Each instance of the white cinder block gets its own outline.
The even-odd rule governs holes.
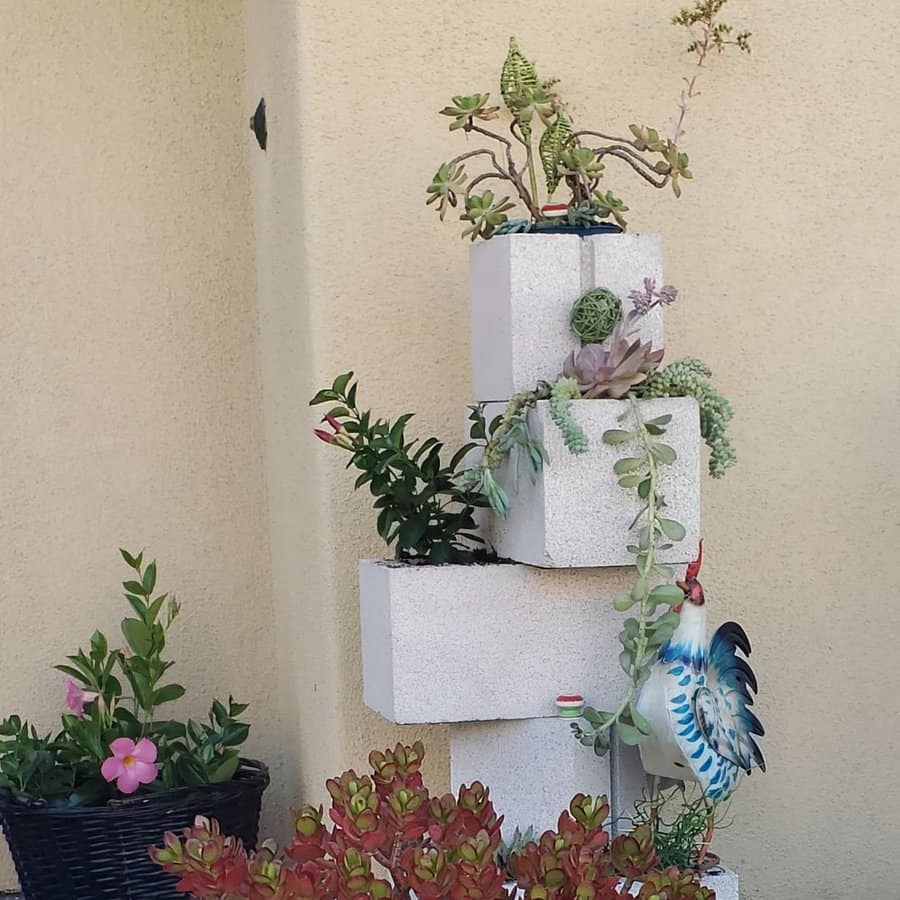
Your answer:
[[[368,706],[395,723],[429,723],[531,718],[554,715],[556,697],[561,693],[581,693],[591,705],[607,708],[619,698],[626,682],[618,661],[622,616],[612,608],[612,599],[631,584],[634,570],[619,569],[559,571],[507,564],[423,566],[383,561],[360,562],[360,594],[364,701]]]
[[[573,417],[583,428],[589,440],[589,452],[576,456],[565,447],[561,432],[550,417],[548,401],[539,402],[528,418],[534,435],[548,450],[549,462],[534,483],[520,467],[518,493],[510,489],[510,511],[505,520],[493,514],[485,517],[485,533],[500,557],[540,567],[581,567],[633,565],[634,557],[625,548],[637,540],[627,529],[641,508],[635,491],[621,488],[612,468],[617,459],[635,454],[637,443],[608,446],[601,439],[606,429],[633,428],[630,418],[621,424],[617,418],[629,409],[626,401],[602,400],[574,400]],[[678,456],[674,464],[660,467],[660,486],[668,507],[667,513],[686,528],[686,537],[669,550],[658,553],[659,560],[678,564],[696,557],[700,533],[700,441],[698,404],[691,397],[640,401],[644,421],[666,414],[674,416],[662,440],[674,448]],[[488,404],[485,411],[488,421],[504,410],[504,404]],[[512,482],[508,465],[498,474],[504,485]]]
[[[515,721],[467,723],[450,726],[451,790],[455,791],[460,784],[478,780],[489,787],[496,812],[505,816],[502,828],[504,837],[509,838],[517,826],[523,831],[533,825],[538,834],[556,826],[560,813],[567,808],[572,797],[579,792],[596,796],[609,793],[609,771],[607,758],[599,758],[576,741],[566,720],[559,718],[543,718]]]
[[[470,282],[474,397],[479,401],[505,400],[543,380],[552,380],[561,372],[565,358],[579,343],[568,325],[572,307],[579,297],[594,287],[606,287],[621,299],[624,312],[631,308],[630,291],[641,288],[645,277],[653,277],[659,287],[662,283],[662,256],[660,235],[614,234],[592,236],[520,234],[500,236],[475,244],[470,251]],[[655,309],[642,320],[639,333],[657,347],[663,345],[663,319],[661,309]]]

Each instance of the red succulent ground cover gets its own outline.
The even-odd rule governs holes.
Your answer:
[[[514,900],[612,900],[627,895],[636,881],[641,881],[640,900],[715,900],[714,892],[701,886],[695,874],[671,869],[660,872],[649,826],[612,839],[604,826],[610,812],[606,799],[575,795],[556,827],[511,856],[507,869],[498,865],[502,818],[495,813],[488,789],[478,782],[460,788],[456,795],[430,796],[420,772],[425,747],[419,742],[369,754],[372,775],[358,775],[352,769],[325,783],[331,799],[330,826],[323,820],[323,809],[307,806],[296,813],[293,841],[280,852],[270,840],[251,853],[234,837],[221,835],[217,822],[200,817],[182,836],[166,833],[163,846],[151,848],[151,857],[167,871],[179,876],[178,888],[198,900],[411,900]]]

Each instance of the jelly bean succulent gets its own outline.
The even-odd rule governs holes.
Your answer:
[[[359,775],[352,769],[325,783],[331,800],[327,823],[321,807],[306,806],[295,814],[293,839],[280,852],[274,842],[266,841],[256,850],[247,849],[237,838],[221,835],[218,824],[201,816],[181,835],[165,833],[161,846],[151,848],[150,855],[159,866],[180,878],[176,888],[199,900],[411,900],[511,900],[518,895],[530,900],[606,900],[635,895],[646,900],[701,900],[715,896],[702,890],[695,873],[660,869],[649,827],[611,839],[607,826],[609,807],[605,797],[575,796],[553,830],[523,836],[505,856],[501,849],[501,817],[496,814],[487,788],[478,782],[461,786],[456,794],[430,795],[420,773],[425,748],[418,742],[370,754],[371,775]],[[658,884],[670,892],[654,894],[648,886]]]
[[[247,705],[214,700],[207,722],[179,722],[160,715],[160,708],[184,696],[184,686],[167,679],[173,662],[163,658],[168,634],[181,609],[174,595],[156,592],[157,561],[145,563],[143,555],[120,551],[132,574],[123,583],[124,595],[132,613],[121,621],[122,644],[116,648],[101,631],[94,631],[87,650],[80,649],[55,668],[67,676],[64,701],[69,711],[62,716],[62,729],[55,734],[43,734],[16,714],[0,721],[0,789],[23,802],[41,801],[54,806],[75,806],[105,802],[121,795],[231,780],[239,766],[238,749],[248,736],[250,726],[239,720]]]
[[[556,89],[556,81],[539,78],[534,63],[521,52],[514,38],[510,38],[507,55],[500,74],[500,93],[508,122],[508,136],[485,126],[500,117],[501,107],[492,103],[489,92],[455,96],[439,113],[451,119],[449,130],[483,138],[488,145],[469,150],[440,165],[427,191],[427,204],[435,204],[442,221],[449,210],[461,204],[460,219],[468,223],[462,235],[473,240],[499,234],[535,230],[558,225],[592,226],[612,217],[617,229],[625,229],[627,205],[609,189],[601,189],[608,162],[626,166],[644,182],[659,190],[670,186],[676,198],[681,196],[683,180],[692,179],[688,156],[682,148],[688,110],[699,93],[699,79],[711,55],[721,53],[730,46],[749,53],[749,32],[736,33],[719,16],[727,0],[699,0],[691,7],[682,9],[671,21],[690,35],[687,50],[696,64],[685,79],[670,137],[649,126],[632,124],[626,137],[576,127],[572,111]],[[561,185],[566,188],[568,211],[564,219],[546,217],[544,209]],[[517,204],[525,218],[507,217]],[[478,165],[480,170],[470,176],[465,165]],[[545,180],[543,190],[539,187],[538,170]],[[506,188],[514,199],[493,189]]]

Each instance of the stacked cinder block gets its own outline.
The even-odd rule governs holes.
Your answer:
[[[573,793],[609,794],[614,816],[628,815],[643,780],[636,754],[616,751],[609,760],[600,760],[573,739],[568,723],[555,715],[555,696],[576,692],[597,708],[610,708],[621,695],[626,679],[619,665],[621,616],[612,609],[611,599],[634,580],[627,528],[638,509],[633,498],[619,487],[611,466],[628,448],[604,446],[600,437],[628,407],[622,401],[584,400],[573,403],[574,416],[587,433],[591,449],[580,457],[569,454],[543,402],[530,415],[534,431],[548,449],[550,464],[533,485],[523,476],[506,521],[490,515],[484,530],[499,555],[513,564],[421,566],[387,562],[362,562],[360,575],[365,703],[396,723],[450,723],[452,786],[478,778],[491,787],[497,806],[506,816],[504,830],[552,827]],[[496,414],[518,392],[559,376],[565,357],[578,345],[568,322],[574,302],[591,288],[608,287],[629,307],[628,295],[650,277],[662,284],[661,240],[655,235],[545,235],[521,234],[496,237],[472,247],[470,270],[474,399]],[[686,526],[687,537],[662,558],[677,565],[695,557],[699,535],[699,419],[695,400],[679,398],[645,401],[645,416],[673,415],[666,439],[678,453],[676,464],[661,469],[661,488],[674,518]],[[642,337],[662,346],[663,314],[656,309],[641,322]]]

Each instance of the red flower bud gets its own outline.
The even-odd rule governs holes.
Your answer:
[[[335,443],[336,436],[322,429],[314,429],[315,435],[321,440],[327,443]]]

